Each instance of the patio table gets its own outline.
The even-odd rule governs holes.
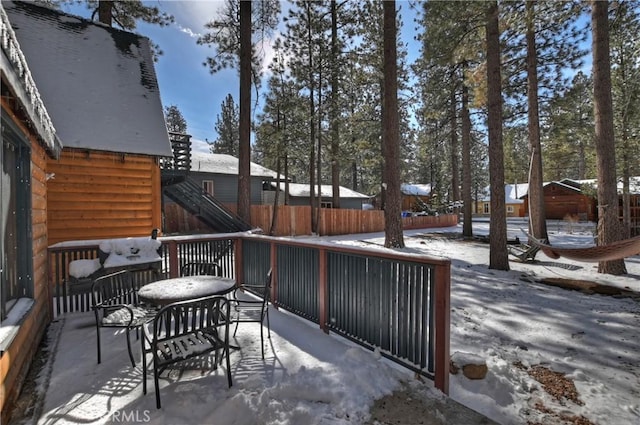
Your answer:
[[[143,286],[138,292],[138,296],[141,301],[158,306],[163,306],[175,302],[215,295],[223,295],[232,291],[235,287],[235,280],[223,277],[204,275],[198,276],[189,276],[159,280]]]

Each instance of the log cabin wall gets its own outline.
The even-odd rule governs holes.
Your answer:
[[[156,157],[142,155],[114,153],[74,149],[63,149],[60,159],[48,161],[48,173],[53,176],[48,183],[48,207],[49,245],[63,241],[142,236],[150,235],[152,229],[161,227],[161,186],[160,171]]]
[[[33,303],[16,328],[15,333],[0,352],[0,417],[7,421],[11,418],[12,410],[19,395],[36,352],[52,316],[50,298],[48,287],[47,195],[46,168],[48,155],[33,134],[23,123],[23,118],[16,115],[14,105],[2,100],[3,114],[7,113],[11,120],[21,131],[30,144],[31,148],[31,213],[32,251]]]
[[[580,192],[566,188],[561,185],[553,184],[553,183],[545,186],[543,190],[544,194],[545,210],[547,219],[556,219],[561,220],[570,217],[577,218],[581,220],[597,221],[596,203],[595,199]]]

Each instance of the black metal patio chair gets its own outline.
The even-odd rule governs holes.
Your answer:
[[[101,340],[100,336],[102,328],[121,328],[125,330],[129,356],[132,364],[135,368],[135,362],[132,352],[130,338],[130,331],[135,329],[136,333],[142,325],[152,319],[155,315],[155,309],[140,305],[137,294],[137,289],[130,271],[124,270],[103,276],[94,280],[91,291],[92,301],[92,306],[95,316],[97,351],[97,361],[101,364]]]
[[[226,358],[226,371],[228,386],[232,387],[232,382],[229,353],[229,325],[230,303],[228,299],[223,296],[211,296],[197,299],[178,302],[167,305],[158,312],[153,321],[143,327],[142,348],[143,394],[147,393],[147,355],[151,354],[157,408],[161,408],[161,403],[159,389],[159,377],[162,372],[174,364],[207,354],[215,351],[213,370],[217,369],[218,363]]]
[[[233,308],[231,321],[236,323],[233,335],[235,338],[239,323],[260,323],[261,329],[261,341],[262,357],[264,360],[264,323],[266,319],[268,338],[270,338],[270,332],[269,311],[268,306],[270,301],[272,277],[272,270],[270,269],[267,274],[264,285],[255,285],[241,284],[233,291]],[[238,298],[238,291],[242,291],[240,290],[249,292],[259,297],[259,300],[253,299],[250,300]]]
[[[222,269],[218,263],[212,262],[191,262],[183,265],[180,270],[180,276],[212,275],[213,276],[222,276]]]

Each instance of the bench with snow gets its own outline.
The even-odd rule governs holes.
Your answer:
[[[101,276],[123,270],[135,272],[143,272],[148,271],[160,276],[162,264],[161,251],[161,242],[152,237],[133,237],[131,238],[124,238],[103,240],[99,245],[98,258],[75,260],[69,263],[68,295],[83,294],[90,292],[93,281]]]

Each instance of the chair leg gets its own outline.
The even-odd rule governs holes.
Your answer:
[[[266,314],[267,324],[268,334],[268,338],[270,338],[270,328],[269,311],[267,306]]]
[[[145,339],[144,334],[141,339],[142,363],[142,368],[143,390],[143,395],[146,395],[147,391],[147,380],[146,376],[147,370],[146,356],[145,345]]]
[[[239,320],[236,320],[235,331],[234,329],[233,337],[237,336],[236,335],[237,330],[238,328]]]
[[[96,332],[97,352],[97,363],[100,364],[101,362],[101,353],[100,334],[101,328],[97,325],[96,327],[97,332]]]
[[[155,365],[155,359],[154,362],[154,383],[155,387],[156,405],[159,410],[161,407],[160,397],[159,388],[159,382],[158,375],[159,371],[157,369]]]
[[[126,331],[127,346],[130,359],[133,367],[135,368],[135,362],[132,351],[130,339],[130,330],[128,327]]]
[[[262,359],[264,359],[264,344],[263,331],[264,327],[262,323],[260,323],[261,335],[261,343]]]
[[[232,385],[232,381],[230,363],[229,347],[228,345],[224,348],[223,353],[226,358],[226,366],[228,382],[228,386],[231,387]]]

